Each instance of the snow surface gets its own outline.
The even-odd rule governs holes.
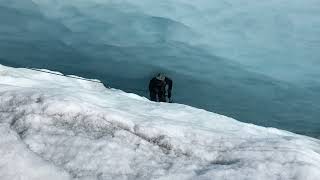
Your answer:
[[[315,137],[320,137],[320,73],[319,69],[320,49],[320,0],[272,0],[268,1],[254,0],[199,0],[195,1],[185,0],[0,0],[0,64],[18,67],[33,67],[53,70],[68,74],[73,74],[84,77],[98,79],[113,87],[144,95],[150,77],[159,72],[164,72],[174,80],[174,88],[173,97],[175,101],[228,115],[242,121],[267,126],[272,126]],[[189,96],[197,91],[201,96]]]
[[[216,179],[253,180],[288,179],[315,180],[320,177],[320,141],[315,139],[272,128],[266,128],[240,122],[224,116],[180,104],[154,103],[142,97],[114,89],[107,89],[100,83],[92,82],[24,69],[16,69],[0,65],[0,180],[27,179]]]

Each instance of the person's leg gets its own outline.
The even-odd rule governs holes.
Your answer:
[[[157,99],[157,95],[156,92],[152,91],[151,93],[150,91],[150,99],[151,101],[155,101],[156,103]]]
[[[165,93],[162,91],[161,90],[158,94],[159,100],[159,102],[166,102],[166,100]]]

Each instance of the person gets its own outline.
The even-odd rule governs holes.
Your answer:
[[[169,100],[169,102],[173,102],[171,100],[171,93],[173,84],[171,79],[167,77],[162,73],[160,73],[155,77],[153,77],[150,81],[149,85],[150,99],[151,101],[160,102],[167,102],[166,99],[166,89],[168,93],[167,96]]]

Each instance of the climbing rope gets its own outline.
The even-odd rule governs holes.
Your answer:
[[[44,70],[41,69],[31,68],[26,67],[25,69],[30,69],[28,70],[36,71],[40,72],[54,75],[61,76],[68,78],[77,79],[85,81],[99,83],[104,85],[106,85],[98,80],[92,80],[79,77],[78,77],[67,75],[57,73]],[[136,89],[128,88],[130,89],[124,88],[125,91],[140,92],[147,94],[148,94],[149,91],[144,89]],[[109,86],[105,86],[110,89],[111,87]]]
[[[78,79],[86,81],[94,82],[104,84],[98,80],[92,80],[79,77],[77,77],[69,75],[60,74],[56,73],[43,70],[34,68],[25,68],[27,69],[40,72],[51,74],[59,76],[63,76],[69,78]]]

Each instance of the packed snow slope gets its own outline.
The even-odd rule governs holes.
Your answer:
[[[320,0],[303,1],[299,0],[243,0],[238,2],[233,0],[199,0],[195,1],[185,0],[17,0],[0,0],[0,63],[17,67],[33,67],[48,69],[93,79],[99,79],[110,86],[145,96],[149,96],[144,92],[151,77],[160,71],[164,72],[174,80],[174,89],[173,96],[175,101],[227,115],[242,121],[268,127],[275,127],[314,137],[320,137],[320,87],[319,83],[320,35]]]
[[[101,83],[93,82],[24,69],[12,68],[0,65],[0,176],[0,180],[31,179],[169,179],[188,179],[267,180],[274,179],[317,180],[320,176],[320,141],[312,138],[273,128],[266,128],[240,122],[230,118],[203,110],[184,105],[151,102],[145,98],[118,90],[105,88]]]

